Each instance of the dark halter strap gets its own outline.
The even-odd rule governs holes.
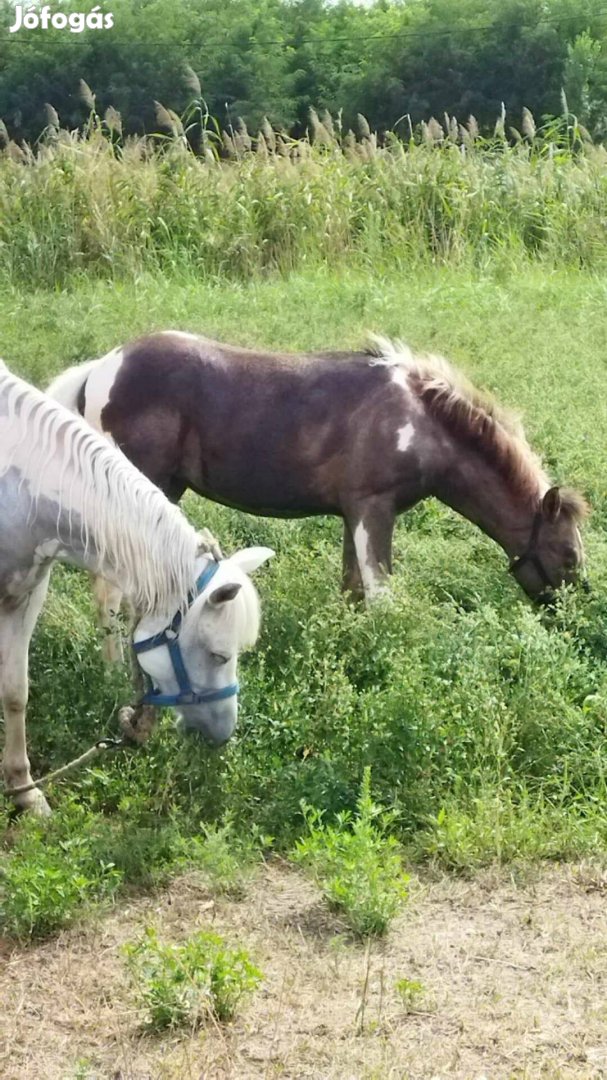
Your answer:
[[[168,626],[156,634],[132,645],[135,654],[150,651],[163,646],[167,647],[179,689],[178,694],[165,694],[153,687],[144,694],[142,703],[158,707],[203,704],[224,700],[238,694],[238,683],[233,683],[221,688],[195,691],[192,685],[183,658],[179,641],[179,634],[183,619],[182,611],[178,611]],[[200,594],[213,578],[219,568],[219,563],[211,561],[198,578],[194,589],[188,594],[187,606],[188,610]]]
[[[509,567],[509,572],[514,574],[528,562],[532,565],[546,589],[553,591],[555,587],[540,558],[537,550],[543,517],[541,508],[535,512],[530,537],[527,546],[521,554],[512,558]]]
[[[547,591],[554,592],[555,586],[544,566],[538,554],[537,548],[543,519],[543,514],[541,508],[535,513],[528,545],[521,555],[513,557],[509,566],[509,572],[514,573],[527,563],[531,563]],[[592,589],[587,577],[583,576],[580,582],[582,590],[587,593],[591,593]]]

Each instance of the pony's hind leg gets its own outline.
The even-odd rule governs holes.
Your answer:
[[[0,691],[4,715],[5,739],[3,762],[3,769],[6,786],[9,791],[31,783],[30,765],[27,753],[25,719],[28,694],[28,660],[29,642],[47,592],[49,573],[17,606],[10,608],[0,606]],[[44,816],[50,814],[50,807],[39,789],[34,789],[12,796],[16,807]]]
[[[103,659],[108,663],[122,663],[124,659],[122,636],[119,617],[122,598],[122,593],[120,589],[100,576],[94,576],[94,594],[98,615],[98,621],[104,635],[102,650]]]

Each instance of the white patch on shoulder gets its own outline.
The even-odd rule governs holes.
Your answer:
[[[414,436],[415,430],[414,426],[410,421],[397,430],[397,450],[405,453],[411,444]]]
[[[396,358],[386,359],[377,359],[370,361],[370,366],[381,366],[387,369],[389,373],[390,380],[413,400],[414,396],[411,392],[411,388],[409,382],[409,373],[410,369],[406,360],[400,353]]]
[[[390,379],[407,397],[407,406],[409,413],[419,414],[423,412],[423,406],[417,394],[412,391],[409,381],[409,369],[401,362],[389,365],[390,371]]]
[[[199,339],[198,336],[192,333],[174,330],[163,330],[161,334],[178,338],[187,341],[198,342]]]
[[[103,432],[101,414],[109,399],[113,385],[124,358],[123,347],[118,347],[107,354],[91,372],[87,381],[85,389],[85,412],[84,417],[88,423],[98,431]]]
[[[401,388],[405,393],[410,394],[410,388],[408,383],[407,372],[403,365],[396,364],[391,367],[390,377],[392,382]]]

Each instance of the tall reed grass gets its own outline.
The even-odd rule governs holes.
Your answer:
[[[123,139],[119,114],[110,109],[103,120],[93,113],[83,132],[61,130],[54,109],[48,111],[48,125],[35,148],[16,145],[0,132],[0,278],[37,287],[54,287],[79,270],[95,276],[120,278],[143,272],[194,271],[198,275],[243,278],[269,270],[289,271],[308,264],[354,262],[376,269],[425,261],[483,265],[496,259],[535,259],[601,269],[607,262],[607,149],[593,145],[568,115],[537,129],[529,112],[523,118],[522,132],[507,130],[502,116],[491,138],[481,137],[473,117],[463,127],[453,118],[433,120],[401,138],[392,133],[380,139],[360,116],[358,134],[344,133],[330,116],[312,112],[307,137],[295,141],[265,125],[253,138],[241,121],[233,130],[220,132],[195,106],[184,119],[159,106],[157,116],[165,135]]]

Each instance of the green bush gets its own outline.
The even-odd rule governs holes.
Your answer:
[[[112,863],[99,860],[81,815],[71,817],[69,835],[50,841],[45,826],[29,820],[21,825],[14,847],[0,861],[0,925],[3,933],[21,940],[43,937],[67,925],[84,910],[112,898],[122,881],[122,874]]]
[[[335,826],[322,824],[322,812],[308,807],[305,812],[308,835],[298,842],[291,856],[295,862],[307,868],[320,887],[330,906],[341,914],[355,933],[362,935],[380,935],[385,933],[391,920],[407,897],[407,876],[403,871],[398,845],[394,837],[385,834],[391,820],[390,815],[373,803],[370,786],[370,769],[365,769],[355,816],[345,812],[339,815]]]
[[[89,909],[114,897],[121,888],[159,886],[172,875],[187,869],[200,869],[211,892],[242,898],[270,839],[253,828],[247,836],[239,835],[230,821],[213,826],[156,818],[146,805],[133,798],[119,807],[116,815],[94,813],[73,799],[65,801],[50,821],[42,823],[33,819],[24,819],[13,834],[6,833],[8,841],[5,852],[0,850],[0,933],[23,940],[44,937],[69,924]]]
[[[196,1027],[211,1017],[223,1022],[232,1019],[243,997],[255,989],[261,980],[261,973],[251,961],[245,949],[231,949],[219,935],[204,931],[198,932],[180,944],[161,943],[154,929],[148,928],[140,941],[125,946],[125,954],[136,992],[145,1011],[147,1027],[154,1031],[183,1026]]]
[[[228,820],[221,824],[201,825],[202,836],[195,836],[183,841],[183,857],[186,865],[201,870],[210,889],[213,893],[226,895],[239,900],[244,897],[247,885],[254,875],[262,858],[263,849],[271,844],[271,837],[261,835],[254,826],[249,834],[238,834],[233,821]]]

